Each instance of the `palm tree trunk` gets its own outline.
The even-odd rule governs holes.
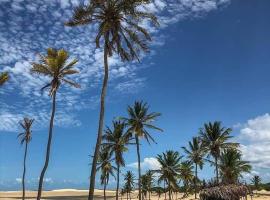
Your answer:
[[[171,189],[170,182],[168,183],[169,189],[169,200],[171,200]]]
[[[164,187],[165,199],[166,200],[166,184],[165,186],[166,183],[164,179]]]
[[[50,122],[49,131],[49,136],[47,145],[46,158],[44,165],[44,166],[40,175],[38,190],[37,200],[40,200],[42,191],[43,179],[49,163],[50,154],[51,144],[53,129],[54,118],[55,114],[56,106],[56,92],[54,92],[53,95],[52,110]]]
[[[25,180],[26,166],[26,160],[28,147],[28,143],[26,140],[25,145],[25,151],[24,158],[24,162],[23,166],[24,164],[23,173],[22,181],[23,193],[22,200],[26,199],[25,198]]]
[[[104,200],[106,200],[106,187],[107,185],[105,181],[104,186],[104,192],[103,190],[104,194]]]
[[[197,199],[197,181],[198,177],[197,172],[197,163],[195,163],[195,199]]]
[[[106,44],[105,42],[104,53],[104,76],[101,94],[100,101],[100,112],[99,119],[98,134],[93,159],[91,173],[89,191],[88,200],[93,200],[94,198],[94,192],[95,182],[96,170],[98,155],[102,138],[102,134],[104,121],[105,105],[105,101],[107,86],[109,73],[108,66],[108,54]]]
[[[218,163],[217,156],[215,156],[215,167],[216,171],[215,169],[216,173],[216,179],[218,185],[219,183],[219,176],[218,167]]]
[[[120,174],[120,166],[121,165],[117,164],[117,182],[116,195],[116,200],[118,200],[119,188]]]
[[[139,140],[138,136],[135,136],[136,142],[137,152],[138,166],[138,173],[139,177],[138,178],[139,192],[139,200],[141,200],[141,173],[140,158],[140,151],[139,147],[140,143],[139,145]]]

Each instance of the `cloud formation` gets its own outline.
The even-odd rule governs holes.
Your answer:
[[[64,87],[59,91],[57,106],[57,118],[62,120],[56,120],[56,126],[77,126],[81,124],[74,113],[79,110],[92,108],[95,107],[98,101],[99,88],[103,73],[103,58],[101,49],[95,49],[94,41],[95,27],[91,26],[72,28],[64,26],[64,22],[71,17],[72,11],[81,1],[79,0],[57,0],[53,1],[49,0],[40,1],[24,0],[2,0],[0,7],[0,52],[1,58],[0,62],[1,70],[6,70],[10,72],[11,79],[0,91],[1,100],[0,115],[0,131],[15,131],[19,120],[25,115],[35,118],[38,123],[44,127],[45,122],[48,118],[50,110],[50,100],[48,96],[40,93],[40,89],[48,80],[33,76],[29,73],[30,63],[38,59],[38,53],[44,53],[48,47],[63,48],[69,51],[72,58],[78,58],[79,62],[77,66],[81,73],[73,76],[74,80],[81,84],[82,89],[77,90]],[[154,39],[152,44],[153,48],[164,44],[162,30],[168,26],[181,20],[198,18],[203,16],[228,4],[231,0],[155,0],[150,5],[141,8],[153,12],[158,16],[161,26],[159,29],[153,27],[145,21],[141,22],[152,34]],[[121,62],[116,55],[109,59],[110,67],[110,87],[122,93],[133,93],[144,87],[145,83],[145,77],[140,77],[137,72],[143,67],[134,62],[128,64]],[[154,50],[149,56],[142,55],[144,63],[148,62],[154,54]],[[16,101],[10,101],[10,99],[16,99]],[[88,0],[82,1],[87,4]],[[92,97],[89,97],[90,90]]]
[[[147,157],[141,162],[141,166],[142,170],[155,170],[160,169],[160,165],[156,158],[152,157]],[[138,162],[133,162],[135,163],[131,163],[127,165],[128,167],[135,168],[137,169],[138,167]]]
[[[259,116],[256,117],[247,121],[245,124],[241,125],[240,132],[240,134],[238,138],[243,144],[242,143],[241,148],[243,155],[243,159],[250,161],[254,167],[256,167],[270,169],[270,117],[269,113],[266,113],[266,114]]]

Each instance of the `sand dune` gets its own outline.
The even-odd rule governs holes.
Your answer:
[[[65,189],[58,189],[60,190],[44,191],[43,194],[43,198],[41,199],[56,200],[87,200],[87,196],[88,192],[87,190]],[[8,200],[21,199],[21,192],[19,191],[7,191],[5,192],[0,192],[0,200]],[[253,200],[270,200],[270,192],[264,191],[260,191],[258,197],[256,194],[253,198]],[[95,190],[95,199],[98,200],[103,200],[103,191],[101,190]],[[27,199],[35,199],[36,195],[36,191],[27,191],[26,193]],[[110,200],[115,199],[115,192],[113,191],[107,190],[109,191],[106,191],[107,196],[107,200]],[[164,196],[161,196],[159,199],[158,196],[153,194],[151,197],[151,200],[164,200]],[[133,192],[132,199],[137,199],[137,194]],[[194,195],[184,199],[186,200],[190,200],[194,199]],[[182,194],[178,194],[176,198],[180,200],[182,196]],[[120,200],[125,200],[127,196],[123,195],[125,196],[120,197]],[[175,200],[176,196],[174,196]],[[247,199],[251,199],[250,197]]]

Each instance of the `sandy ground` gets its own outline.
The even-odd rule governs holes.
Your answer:
[[[44,191],[42,195],[42,199],[55,200],[87,200],[87,196],[88,192],[89,191],[85,190],[63,189],[65,190],[62,190]],[[17,191],[9,191],[7,192],[0,192],[0,200],[4,200],[21,199],[21,192]],[[253,198],[253,200],[270,200],[270,192],[262,191],[260,191],[258,197],[256,194]],[[98,200],[103,200],[103,191],[101,190],[95,190],[95,199]],[[26,194],[27,199],[35,199],[36,195],[36,192],[31,191],[27,191]],[[108,191],[106,192],[107,198],[107,200],[110,200],[115,199],[115,192],[113,191]],[[154,194],[151,196],[151,200],[164,200],[164,196],[161,196],[160,199],[155,195]],[[190,200],[194,199],[194,195],[184,199],[186,200]],[[131,198],[135,200],[137,196],[134,192]],[[126,196],[125,195],[121,197],[120,196],[120,200],[126,200]],[[183,194],[178,194],[177,196],[179,200],[181,199],[182,195]],[[248,197],[249,200],[252,197]],[[175,200],[176,196],[174,196]]]

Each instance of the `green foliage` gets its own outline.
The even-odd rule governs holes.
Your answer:
[[[100,176],[101,185],[106,185],[108,184],[110,175],[114,177],[115,179],[114,171],[116,171],[116,167],[115,167],[111,164],[112,160],[112,153],[110,152],[105,148],[101,148],[100,153],[99,151],[98,161],[98,165],[97,170],[100,171],[101,171],[101,178]]]
[[[69,56],[68,52],[63,49],[57,50],[52,48],[48,48],[47,51],[47,55],[40,55],[40,62],[38,63],[33,62],[32,65],[31,72],[40,75],[49,77],[51,79],[50,82],[45,85],[42,89],[43,90],[48,87],[50,88],[49,95],[52,96],[58,89],[61,84],[62,83],[66,83],[74,87],[78,88],[81,86],[80,85],[66,78],[68,76],[79,73],[80,72],[76,70],[75,71],[74,66],[78,61],[77,59],[74,59],[68,63],[69,57]]]
[[[239,178],[242,177],[242,173],[247,173],[251,171],[251,166],[248,161],[243,161],[241,158],[241,154],[238,150],[232,149],[227,149],[223,151],[220,157],[220,161],[219,166],[223,183],[228,184],[234,184],[238,183]]]
[[[19,123],[22,128],[23,128],[24,132],[23,132],[19,134],[18,134],[17,138],[21,139],[20,140],[20,142],[22,145],[25,141],[25,143],[29,143],[31,141],[32,137],[32,132],[31,128],[34,121],[34,119],[30,119],[26,117],[21,121]]]
[[[141,0],[106,0],[108,1],[100,0],[93,0],[86,6],[80,6],[75,9],[72,19],[65,24],[68,26],[76,26],[80,25],[93,24],[97,25],[98,32],[95,39],[96,47],[99,48],[101,42],[104,42],[104,46],[110,57],[114,53],[118,54],[122,60],[133,60],[134,58],[139,59],[139,53],[141,50],[147,52],[149,51],[147,41],[151,41],[151,37],[147,30],[141,26],[137,23],[146,20],[152,22],[153,25],[157,26],[158,24],[157,19],[154,14],[144,11],[140,9],[142,5],[148,4],[151,1]]]
[[[3,72],[1,73],[0,74],[0,85],[1,87],[4,83],[8,81],[9,77],[9,76],[7,72]]]
[[[140,138],[145,138],[149,144],[151,142],[149,141],[155,142],[154,138],[151,136],[147,129],[152,129],[160,131],[162,131],[163,130],[153,125],[153,123],[156,119],[158,117],[162,114],[154,112],[149,113],[149,106],[145,103],[141,101],[135,101],[134,105],[132,106],[128,106],[128,118],[122,118],[125,122],[128,127],[128,128],[127,132],[131,135],[133,135]]]

